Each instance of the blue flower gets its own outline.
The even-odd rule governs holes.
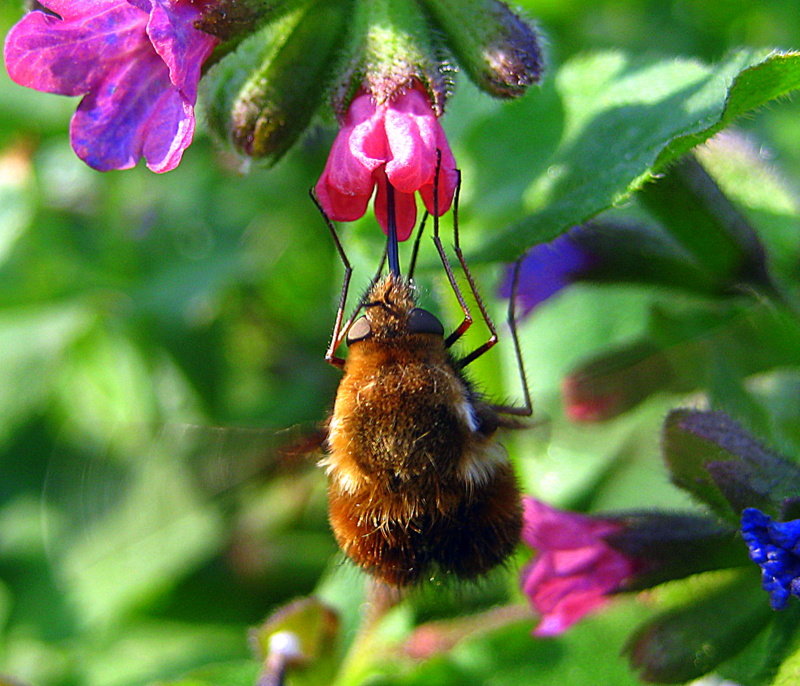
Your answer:
[[[547,243],[539,244],[530,249],[523,259],[520,268],[517,294],[518,300],[522,307],[521,317],[528,315],[530,311],[573,282],[594,263],[594,258],[576,242],[575,237],[583,227],[574,227],[570,231]],[[499,292],[502,297],[510,297],[512,288],[512,268],[509,268]]]
[[[742,532],[743,538],[748,547],[750,558],[762,568],[762,588],[769,593],[771,606],[776,610],[784,609],[791,594],[800,597],[800,519],[786,522],[775,522],[767,515],[755,508],[746,508],[742,514]]]

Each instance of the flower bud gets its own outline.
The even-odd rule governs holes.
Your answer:
[[[694,583],[690,592],[691,602],[662,613],[639,628],[624,647],[633,668],[638,670],[641,680],[664,684],[682,684],[704,675],[721,663],[739,653],[764,627],[769,618],[769,612],[752,575],[743,570],[722,583],[717,579],[710,579],[705,589]]]
[[[641,190],[639,196],[645,205],[713,277],[718,282],[734,290],[741,284],[759,287],[769,292],[775,291],[766,266],[765,250],[754,229],[723,192],[693,154],[687,154],[664,172],[657,182],[645,185]]]
[[[330,74],[333,57],[343,30],[349,3],[345,0],[313,0],[301,3],[242,42],[234,52],[228,55],[212,68],[204,81],[209,124],[216,133],[246,155],[276,162],[306,129],[322,100]]]
[[[530,85],[539,82],[545,64],[540,40],[534,27],[499,0],[422,0],[437,27],[446,35],[449,48],[453,51],[459,63],[477,86],[492,96],[503,98],[511,98],[521,96]]]
[[[706,571],[745,566],[750,562],[742,547],[735,528],[721,524],[709,517],[700,515],[653,511],[614,513],[607,519],[621,525],[618,531],[609,535],[605,539],[610,546],[627,557],[639,562],[637,573],[620,585],[620,591],[635,591],[653,587],[664,582],[683,578]]]
[[[608,545],[605,538],[622,530],[623,525],[608,519],[558,510],[533,498],[523,498],[523,541],[536,551],[536,556],[522,573],[521,584],[533,607],[540,615],[541,621],[534,631],[536,636],[553,636],[562,633],[586,615],[608,604],[608,595],[619,590],[622,584],[636,573],[640,563]]]
[[[343,69],[337,79],[337,87],[334,93],[334,108],[342,121],[354,97],[362,90],[370,93],[376,105],[381,106],[393,100],[418,82],[427,94],[436,115],[442,114],[451,83],[441,60],[441,50],[434,42],[434,37],[417,4],[406,0],[356,0],[353,16],[349,22],[347,43],[344,47]]]
[[[787,502],[791,502],[800,490],[800,467],[767,449],[726,414],[719,412],[706,412],[682,409],[671,412],[664,424],[662,447],[664,457],[675,484],[689,492],[720,515],[737,524],[740,512],[747,507],[757,507],[775,516],[780,514]]]
[[[666,512],[646,511],[595,516],[557,510],[534,498],[523,498],[523,541],[536,550],[538,554],[522,575],[523,589],[543,620],[533,633],[540,636],[560,634],[585,615],[607,604],[611,595],[621,592],[639,590],[706,571],[748,565],[749,561],[733,527],[725,527],[707,517]]]
[[[654,344],[647,341],[641,341],[599,356],[582,364],[565,378],[562,384],[562,391],[566,412],[570,419],[577,422],[592,422],[610,419],[634,407],[655,392],[672,387],[678,380],[673,366],[667,355]]]
[[[604,221],[592,221],[572,228],[551,241],[533,246],[523,258],[520,269],[517,296],[522,307],[520,317],[526,316],[536,307],[562,289],[575,282],[606,283],[637,283],[651,285],[660,285],[707,294],[715,292],[716,285],[710,277],[697,267],[690,255],[668,236],[648,226]],[[499,294],[504,297],[510,296],[513,267],[509,267]]]
[[[270,677],[281,676],[289,668],[302,666],[309,683],[331,683],[337,658],[336,644],[339,631],[339,620],[335,612],[315,598],[301,598],[280,608],[261,625],[251,630],[249,636],[251,647],[256,656],[264,662],[263,683],[283,683],[276,681],[268,681]]]

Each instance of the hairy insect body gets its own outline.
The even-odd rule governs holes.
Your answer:
[[[497,428],[507,422],[476,395],[447,351],[438,320],[416,306],[410,286],[400,277],[390,275],[377,283],[368,297],[366,321],[356,321],[351,330],[358,340],[352,340],[329,426],[328,454],[323,461],[329,475],[329,514],[333,531],[342,550],[361,567],[389,584],[402,587],[430,576],[435,569],[472,579],[504,561],[519,540],[521,525],[520,498],[514,475],[501,447],[492,438]]]

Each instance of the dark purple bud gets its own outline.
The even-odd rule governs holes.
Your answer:
[[[639,571],[623,584],[620,590],[627,591],[649,588],[664,582],[707,571],[747,565],[748,559],[741,547],[736,530],[732,527],[723,525],[712,519],[701,515],[643,511],[638,512],[615,514],[610,519],[623,525],[619,531],[606,537],[607,544],[631,558],[639,561]]]
[[[725,413],[688,410],[674,410],[668,417],[664,426],[662,447],[664,458],[676,484],[685,489],[720,515],[738,523],[739,513],[744,507],[759,507],[776,516],[781,512],[785,504],[800,493],[800,467],[767,449]]]
[[[478,87],[494,97],[511,98],[523,95],[529,86],[540,81],[544,67],[544,58],[541,39],[532,24],[510,9],[507,4],[498,0],[423,0],[423,4],[429,12],[434,23],[445,36],[447,44],[464,70]]]

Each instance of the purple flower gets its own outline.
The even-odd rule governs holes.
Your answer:
[[[526,316],[536,307],[570,284],[583,272],[593,265],[595,259],[574,240],[574,234],[582,228],[577,227],[549,242],[537,245],[530,249],[523,259],[520,267],[517,297],[522,306],[521,316]],[[503,297],[511,297],[511,269],[509,269],[505,280],[501,286],[499,294]]]
[[[50,11],[33,11],[24,16],[6,36],[4,56],[8,73],[16,83],[41,91],[72,96],[84,96],[71,122],[70,131],[72,145],[77,155],[93,168],[103,171],[133,167],[142,156],[152,171],[165,172],[176,167],[193,136],[195,125],[194,107],[201,67],[217,43],[217,39],[196,29],[194,25],[202,11],[186,0],[45,0],[41,3]]]
[[[742,513],[741,525],[743,538],[748,548],[751,559],[762,568],[762,588],[769,593],[771,608],[778,610],[786,608],[790,595],[800,596],[800,519],[784,522],[775,522],[767,515],[755,508],[747,508]]]

